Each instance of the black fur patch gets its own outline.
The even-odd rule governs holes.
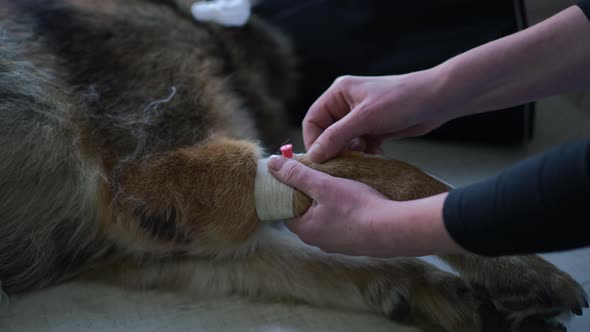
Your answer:
[[[95,131],[97,137],[106,140],[102,145],[106,145],[120,157],[134,159],[150,153],[165,151],[178,146],[189,146],[206,137],[207,131],[203,125],[209,124],[209,113],[203,109],[199,98],[194,98],[198,93],[191,84],[192,76],[182,71],[181,67],[161,59],[189,59],[194,45],[211,48],[208,43],[212,38],[187,30],[180,16],[177,22],[182,28],[170,25],[172,6],[159,6],[167,14],[130,18],[133,7],[127,8],[122,2],[120,11],[115,15],[85,12],[56,1],[39,1],[25,0],[17,4],[22,16],[28,20],[47,48],[55,53],[64,71],[64,79],[82,96],[88,95],[88,91],[92,91],[95,98],[85,99],[87,116],[81,115]],[[158,111],[147,109],[154,101],[170,96],[173,86],[176,92],[173,99]],[[212,57],[220,57],[213,52]]]
[[[145,230],[157,239],[164,241],[171,241],[185,243],[191,242],[190,240],[180,229],[177,224],[178,214],[176,208],[171,208],[157,213],[147,212],[145,207],[139,207],[135,209],[135,214],[139,219],[139,224],[141,228]]]
[[[403,296],[399,294],[399,302],[396,306],[389,314],[389,318],[396,322],[404,324],[410,323],[411,319],[411,307],[407,299]]]

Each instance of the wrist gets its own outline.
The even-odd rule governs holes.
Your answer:
[[[466,89],[463,85],[463,78],[461,78],[461,72],[457,70],[455,64],[449,60],[439,65],[431,68],[427,70],[428,74],[427,81],[429,85],[430,98],[433,102],[432,109],[436,109],[439,114],[434,115],[445,122],[470,114],[474,108],[470,106],[476,98],[473,94],[474,89]]]
[[[427,254],[448,254],[465,253],[464,249],[458,245],[447,230],[445,225],[443,211],[448,192],[430,197],[409,202],[408,211],[410,215],[408,221],[414,223],[414,227],[416,234],[422,238],[421,244],[424,248],[428,248]]]
[[[501,81],[502,73],[486,72],[486,68],[478,64],[480,60],[470,52],[468,52],[450,59],[433,68],[441,78],[440,89],[442,96],[448,100],[449,109],[449,116],[453,119],[469,115],[485,112],[491,110],[486,99],[488,95],[494,94],[498,87],[497,81]]]
[[[376,250],[383,256],[423,256],[435,254],[446,254],[465,253],[466,251],[457,244],[446,230],[443,217],[443,206],[448,193],[438,195],[418,200],[403,202],[388,201],[372,229],[374,234],[373,241]]]

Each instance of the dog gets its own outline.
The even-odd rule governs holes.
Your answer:
[[[7,294],[29,292],[77,277],[131,288],[241,295],[271,301],[288,301],[379,313],[398,323],[415,326],[425,331],[562,331],[563,326],[548,319],[569,311],[578,314],[587,302],[583,289],[568,275],[538,256],[487,258],[470,255],[442,256],[461,276],[446,272],[415,258],[382,259],[328,254],[305,244],[287,230],[258,220],[253,193],[257,164],[285,138],[287,108],[297,97],[297,65],[287,37],[255,16],[244,27],[227,27],[195,21],[190,14],[191,1],[174,0],[28,0],[20,1],[0,0],[0,279]],[[449,190],[444,184],[403,161],[342,156],[323,164],[314,164],[303,156],[299,160],[322,172],[363,182],[390,198],[401,201],[430,196]]]

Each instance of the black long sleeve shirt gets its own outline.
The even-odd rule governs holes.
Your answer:
[[[491,178],[450,192],[444,204],[443,215],[446,228],[453,239],[464,248],[477,254],[491,256],[525,254],[573,249],[590,245],[590,138],[568,143],[508,168]],[[590,0],[581,1],[578,5],[590,20]]]

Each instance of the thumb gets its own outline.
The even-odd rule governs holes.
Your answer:
[[[268,162],[268,166],[273,176],[277,178],[280,181],[290,186],[298,189],[313,199],[317,201],[322,194],[325,188],[324,183],[332,178],[330,175],[315,170],[310,168],[295,160],[277,156],[271,156]]]
[[[307,153],[312,162],[321,163],[337,155],[346,148],[348,148],[352,140],[365,134],[357,120],[354,112],[350,112],[350,113],[326,129],[315,141]]]

